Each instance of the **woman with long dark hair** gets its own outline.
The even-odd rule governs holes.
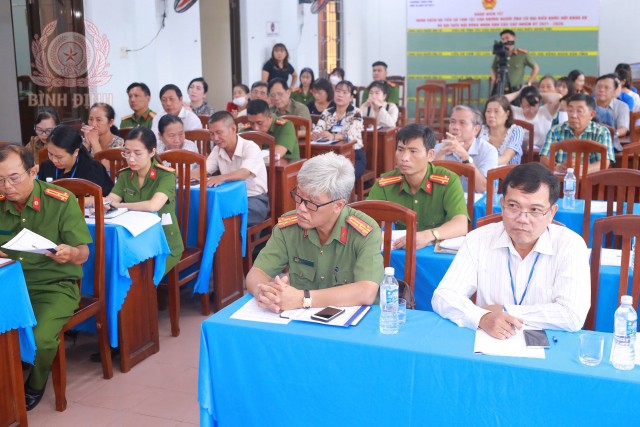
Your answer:
[[[268,83],[272,79],[278,77],[286,81],[288,81],[289,76],[291,75],[292,79],[289,87],[294,87],[297,81],[297,74],[293,66],[289,62],[289,54],[285,45],[281,43],[278,43],[273,46],[271,57],[264,65],[262,69],[262,80]]]

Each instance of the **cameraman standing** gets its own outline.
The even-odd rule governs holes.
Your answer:
[[[495,56],[491,68],[491,76],[492,94],[496,94],[500,56],[506,56],[507,64],[507,76],[504,86],[504,93],[516,92],[523,85],[525,66],[529,66],[532,70],[526,85],[531,85],[535,79],[539,71],[539,66],[530,57],[525,49],[515,48],[515,33],[509,29],[505,29],[500,34],[501,41],[504,48],[501,55],[496,50],[498,45],[494,47]]]

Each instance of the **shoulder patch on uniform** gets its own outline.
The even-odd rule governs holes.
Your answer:
[[[131,119],[133,116],[133,114],[129,114],[131,115],[123,116],[121,119],[122,121]]]
[[[431,174],[429,177],[429,181],[446,186],[449,183],[450,177],[449,175],[441,174]]]
[[[282,229],[287,227],[298,223],[298,218],[297,214],[291,214],[293,215],[283,216],[279,218],[278,219],[278,228]]]
[[[150,117],[153,118],[157,115],[157,113],[153,111],[150,111],[149,114]]]
[[[175,173],[175,169],[164,165],[165,164],[159,163],[158,162],[155,166],[156,168],[164,170],[168,172]]]
[[[516,51],[520,53],[528,53],[528,50],[521,48],[517,48]]]
[[[377,180],[379,186],[382,187],[399,183],[402,181],[403,177],[402,175],[395,175],[391,176],[387,176],[379,178]]]
[[[5,195],[1,194],[0,195],[0,201],[5,200],[6,200],[6,199]]]
[[[279,125],[283,125],[287,123],[287,120],[285,119],[280,118],[275,121],[275,123]]]
[[[44,194],[51,197],[61,201],[63,202],[67,202],[71,194],[65,191],[54,188],[48,188],[44,190]]]
[[[395,83],[390,81],[386,81],[387,85],[390,87],[395,87],[396,85]]]
[[[360,218],[354,215],[350,215],[346,220],[346,222],[359,232],[362,236],[366,237],[373,229],[373,227]]]

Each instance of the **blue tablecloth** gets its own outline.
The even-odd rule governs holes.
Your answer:
[[[237,215],[242,215],[241,235],[243,248],[242,255],[245,256],[248,203],[245,180],[225,183],[217,187],[207,187],[207,230],[203,257],[198,277],[194,287],[194,293],[209,293],[209,280],[212,272],[214,255],[224,231],[223,219]],[[187,239],[188,245],[196,246],[197,242],[199,202],[198,194],[200,186],[193,186],[190,201],[190,213],[189,224],[197,224],[189,228]]]
[[[563,206],[563,199],[558,199],[557,203],[559,207],[554,219],[561,223],[581,236],[583,233],[584,210],[585,206],[584,200],[577,199],[576,204],[574,209],[565,209]],[[476,202],[474,206],[474,228],[477,219],[486,216],[486,196]],[[593,227],[595,220],[606,216],[605,212],[592,212],[590,216],[590,244],[592,239]],[[500,204],[494,202],[494,213],[501,212],[501,208]],[[634,214],[640,214],[640,204],[636,203],[634,206]]]
[[[105,287],[107,319],[110,342],[111,347],[118,347],[118,314],[124,302],[132,282],[128,269],[150,258],[155,258],[153,281],[157,285],[163,277],[165,266],[166,257],[171,253],[161,224],[159,222],[136,237],[132,236],[124,227],[111,224],[105,224]],[[94,244],[89,244],[90,252],[88,261],[83,265],[84,275],[82,285],[84,293],[92,293],[95,262]],[[95,319],[90,319],[76,329],[95,332]],[[95,240],[95,224],[88,224],[89,230]]]
[[[640,368],[630,371],[616,371],[609,362],[611,335],[605,334],[604,362],[595,367],[585,367],[578,361],[578,334],[552,331],[558,342],[546,351],[546,359],[528,359],[477,355],[473,353],[474,331],[459,327],[431,312],[407,311],[407,321],[394,336],[381,335],[378,329],[379,307],[375,306],[357,327],[343,328],[298,322],[282,325],[235,320],[228,317],[251,297],[245,296],[202,323],[199,374],[200,426],[341,425],[408,426],[469,425],[539,426],[549,424],[591,426],[613,425],[637,418],[633,413],[640,390]]]
[[[20,262],[16,262],[0,268],[0,334],[16,328],[19,336],[21,357],[23,361],[30,363],[34,362],[36,349],[33,328],[36,324],[35,316],[31,304]]]

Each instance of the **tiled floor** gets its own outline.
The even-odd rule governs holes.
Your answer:
[[[80,335],[75,344],[67,340],[67,408],[65,412],[56,412],[51,380],[47,385],[46,393],[38,406],[28,413],[29,426],[64,427],[83,426],[101,427],[106,426],[166,427],[173,426],[193,426],[199,424],[199,408],[197,398],[197,383],[200,325],[205,318],[200,313],[200,298],[190,299],[190,290],[186,289],[182,292],[182,306],[180,323],[181,333],[177,338],[171,337],[168,311],[159,312],[160,351],[134,367],[126,375],[119,371],[119,359],[114,359],[114,377],[108,381],[103,379],[100,364],[89,362],[89,355],[97,350],[97,339],[90,335]]]

